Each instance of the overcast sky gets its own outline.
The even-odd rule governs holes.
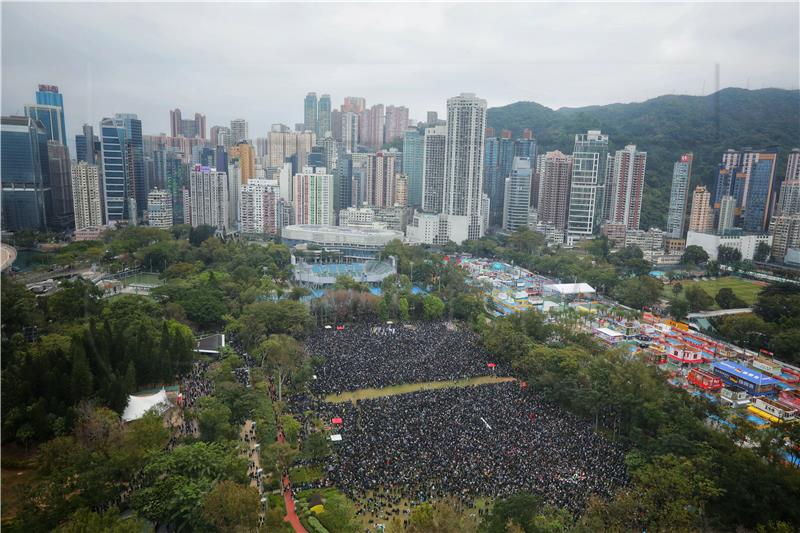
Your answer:
[[[302,99],[308,91],[330,94],[336,108],[347,95],[364,96],[368,102],[409,106],[412,118],[424,120],[426,110],[444,112],[446,98],[462,92],[475,92],[493,107],[528,99],[554,108],[637,101],[669,93],[704,95],[714,91],[714,64],[720,63],[721,86],[798,88],[800,73],[800,4],[620,4],[191,4],[18,4],[2,2],[2,114],[22,114],[24,104],[34,101],[37,83],[58,84],[64,98],[70,139],[85,121],[96,126],[101,118],[117,112],[138,112],[145,133],[169,132],[169,109],[179,106],[185,117],[206,113],[208,127],[242,117],[250,122],[250,137],[264,136],[271,122],[302,123]]]

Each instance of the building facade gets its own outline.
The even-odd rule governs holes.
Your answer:
[[[295,175],[292,181],[293,189],[293,202],[296,224],[310,224],[333,225],[334,221],[333,200],[334,185],[332,176],[323,168],[305,167],[302,173]]]
[[[416,208],[422,208],[423,186],[424,150],[424,135],[415,129],[410,129],[403,132],[403,151],[402,160],[403,172],[408,178],[408,206]]]
[[[689,231],[704,233],[708,233],[713,231],[713,212],[710,203],[711,196],[705,186],[697,186],[693,192],[692,203],[688,227]]]
[[[447,129],[445,125],[426,128],[423,141],[423,200],[422,209],[427,213],[441,213],[444,205],[444,183],[446,167],[445,163],[446,157],[446,147]]]
[[[512,166],[511,176],[506,179],[505,202],[503,210],[503,229],[512,232],[520,228],[526,228],[530,209],[530,202],[532,171],[531,159],[527,157],[515,157]]]
[[[152,227],[163,229],[170,229],[173,225],[173,210],[172,195],[170,191],[154,188],[148,194],[148,224]]]
[[[205,115],[196,112],[193,119],[183,119],[180,108],[170,110],[170,115],[171,137],[177,137],[181,136],[191,138],[195,137],[203,139],[206,139],[206,119]],[[212,138],[212,142],[217,143],[216,139]]]
[[[80,161],[70,167],[72,184],[74,220],[76,230],[99,227],[105,225],[105,217],[103,211],[103,197],[101,185],[101,175],[97,165],[91,165],[84,161]]]
[[[774,200],[773,196],[776,189],[775,176],[777,157],[777,152],[762,152],[757,154],[757,160],[752,164],[746,188],[746,203],[743,220],[743,229],[749,232],[758,233],[766,230],[771,216],[772,207]]]
[[[552,225],[561,230],[565,230],[567,221],[569,191],[570,185],[570,177],[572,173],[572,156],[566,155],[559,151],[552,151],[540,156],[537,166],[539,170],[539,197],[537,211],[539,222]]]
[[[576,240],[589,238],[599,227],[602,222],[606,195],[606,178],[609,140],[607,135],[598,130],[590,130],[585,134],[576,134],[573,149],[568,211],[566,227],[569,240]]]
[[[685,226],[686,210],[688,195],[688,190],[691,180],[691,171],[693,154],[688,153],[682,155],[679,161],[675,162],[673,168],[673,175],[671,189],[666,231],[670,238],[679,239],[683,238]]]
[[[227,173],[212,168],[195,165],[190,174],[190,184],[191,226],[196,227],[202,225],[208,225],[216,228],[218,232],[227,233],[229,224],[229,217],[228,208],[229,204],[228,191],[228,180]]]
[[[628,229],[639,229],[639,223],[645,176],[647,153],[637,150],[636,145],[628,145],[622,150],[618,150],[613,159],[609,158],[608,162],[610,166],[608,174],[610,180],[611,194],[610,209],[608,220],[625,224]]]

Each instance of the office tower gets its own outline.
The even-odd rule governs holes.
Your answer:
[[[332,131],[331,126],[332,125],[331,118],[332,108],[330,95],[326,94],[322,94],[319,99],[318,106],[318,117],[317,115],[318,124],[316,133],[318,139],[323,139]]]
[[[366,103],[365,98],[361,97],[345,97],[343,105],[341,107],[341,113],[350,112],[359,113],[365,109],[366,109]]]
[[[775,207],[775,216],[784,215],[791,215],[800,214],[800,179],[787,179],[780,185],[780,192],[777,203]]]
[[[304,130],[316,132],[317,130],[318,104],[316,92],[309,92],[304,99]]]
[[[2,182],[2,229],[8,231],[35,230],[45,229],[49,223],[48,216],[51,210],[51,196],[47,142],[47,133],[42,123],[28,117],[2,117],[0,140],[2,147],[0,153],[2,161],[0,175]]]
[[[270,180],[253,179],[241,187],[239,206],[240,232],[246,234],[263,234],[276,235],[279,227],[280,193],[278,186]]]
[[[228,211],[228,181],[226,172],[217,171],[217,169],[195,165],[190,172],[190,200],[191,226],[196,227],[202,225],[208,225],[214,227],[220,232],[225,233],[228,229],[229,216]]]
[[[325,154],[323,146],[313,146],[308,154],[307,161],[307,166],[320,167],[325,167],[324,161],[325,159]]]
[[[724,152],[722,158],[722,167],[741,180],[740,189],[737,199],[741,203],[736,206],[745,212],[750,197],[749,192],[753,168],[763,155],[768,160],[774,159],[775,149],[759,150],[755,150],[751,148],[744,148],[740,150],[729,149]]]
[[[786,174],[784,180],[800,180],[800,148],[794,148],[788,155],[787,163],[787,167]]]
[[[726,168],[725,163],[719,165],[716,181],[714,201],[714,209],[719,210],[721,206],[721,199],[727,195],[734,197],[736,201],[735,216],[739,216],[741,214],[744,197],[743,193],[746,180],[746,176],[743,170],[739,167]]]
[[[705,186],[697,186],[693,192],[692,203],[689,220],[689,231],[701,233],[710,233],[713,229],[713,211],[711,205],[711,196]]]
[[[207,146],[201,146],[200,145],[192,147],[192,153],[190,163],[193,164],[199,164],[203,166],[215,167],[216,155],[215,150]]]
[[[70,160],[66,145],[52,140],[47,140],[47,153],[49,165],[49,174],[51,193],[51,210],[48,216],[48,223],[54,229],[62,231],[74,228],[74,213],[72,195],[73,195],[71,181]]]
[[[185,137],[192,138],[197,137],[202,139],[206,139],[206,119],[205,115],[196,112],[193,119],[183,119],[179,108],[170,111],[171,137]],[[217,142],[212,136],[212,142]]]
[[[220,145],[215,148],[214,151],[215,155],[214,160],[214,164],[215,168],[228,168],[228,154],[225,149],[225,147]]]
[[[173,217],[172,194],[166,190],[154,188],[148,194],[148,222],[150,226],[163,229],[168,229],[172,227],[173,223]]]
[[[135,217],[135,212],[131,215],[129,210],[133,202],[133,189],[129,175],[130,168],[128,164],[128,143],[126,130],[124,126],[111,118],[103,118],[100,124],[100,132],[102,151],[103,177],[103,191],[106,219],[106,223],[128,220],[131,216]]]
[[[503,229],[512,232],[518,229],[527,227],[528,215],[529,215],[532,172],[531,160],[527,157],[515,157],[512,166],[511,176],[506,179],[505,202],[503,213]]]
[[[484,191],[490,199],[490,226],[500,226],[502,221],[504,201],[505,179],[510,177],[517,144],[509,137],[504,138],[492,136],[485,139],[484,146]],[[493,131],[492,127],[487,129]]]
[[[789,248],[796,248],[800,247],[800,214],[776,216],[773,220],[771,226],[772,239],[771,252],[771,256],[774,260],[782,262],[784,259]]]
[[[228,154],[229,162],[233,160],[238,160],[240,165],[241,183],[246,183],[250,179],[255,178],[255,151],[253,146],[244,141],[240,141],[229,149]]]
[[[105,221],[103,207],[100,174],[98,166],[89,164],[85,161],[81,161],[71,167],[72,196],[75,230],[104,226]]]
[[[76,160],[86,162],[93,165],[99,162],[99,152],[100,142],[98,137],[93,134],[93,127],[88,124],[84,124],[82,129],[84,134],[75,135],[76,149]]]
[[[395,139],[401,138],[408,126],[409,118],[409,111],[407,107],[403,106],[396,106],[388,105],[385,110],[385,132],[383,142],[390,145]]]
[[[114,120],[119,126],[124,127],[126,134],[126,154],[128,170],[128,181],[130,188],[130,197],[136,204],[135,217],[132,212],[129,221],[135,223],[143,218],[144,212],[147,208],[147,198],[148,188],[145,178],[142,125],[136,114],[124,113],[117,113]]]
[[[607,207],[605,203],[606,178],[608,155],[608,135],[602,134],[600,130],[590,130],[585,134],[576,134],[572,157],[572,173],[569,194],[569,202],[567,220],[568,239],[572,241],[591,237],[604,220],[604,213]]]
[[[447,100],[446,170],[444,184],[444,205],[443,212],[447,214],[451,239],[455,242],[459,243],[467,239],[479,239],[484,233],[482,214],[483,174],[483,156],[484,134],[486,123],[486,101],[478,98],[473,93],[463,93]]]
[[[757,159],[752,166],[749,179],[746,185],[746,205],[744,209],[743,228],[746,232],[759,233],[764,232],[768,226],[774,201],[775,182],[776,178],[775,174],[777,158],[777,152],[762,152],[757,154]]]
[[[395,195],[393,205],[404,207],[408,207],[408,176],[400,174],[396,176],[395,185]]]
[[[380,151],[376,153],[367,155],[366,176],[366,195],[365,202],[371,206],[382,207],[389,207],[394,205],[396,189],[396,174],[395,170],[396,160],[395,154],[385,151]]]
[[[402,159],[403,171],[408,179],[408,207],[421,208],[422,204],[424,153],[424,135],[415,129],[405,130],[403,137],[403,152]]]
[[[427,213],[441,213],[444,206],[444,178],[446,170],[446,148],[447,126],[436,126],[434,127],[426,128],[423,141],[423,210]]]
[[[293,179],[293,202],[295,213],[295,224],[313,224],[334,225],[333,198],[333,177],[323,168],[305,167],[302,172],[295,175]]]
[[[438,125],[438,113],[435,111],[428,111],[427,114],[426,120],[426,124],[428,127],[432,127]]]
[[[526,157],[530,159],[532,171],[534,170],[537,153],[537,145],[536,141],[532,136],[532,130],[528,129],[524,129],[521,137],[515,140],[514,145],[514,157]]]
[[[212,126],[210,130],[209,139],[212,145],[225,147],[226,149],[233,145],[231,129],[229,127],[221,126]]]
[[[734,227],[734,223],[736,210],[736,198],[727,194],[721,198],[719,213],[718,231],[720,235],[724,235],[726,231]]]
[[[359,114],[354,112],[343,112],[341,115],[341,140],[344,150],[349,153],[356,153],[359,140]]]
[[[618,150],[613,159],[609,158],[608,162],[611,166],[609,173],[611,194],[609,220],[613,222],[625,224],[628,229],[638,231],[645,174],[647,153],[638,151],[635,145],[628,145],[622,150]]]
[[[67,130],[65,124],[63,100],[63,96],[59,91],[58,87],[54,85],[40,84],[36,93],[36,104],[42,106],[54,106],[60,108],[59,126],[50,126],[53,131],[59,131],[61,136],[60,139],[51,137],[50,140],[55,140],[65,145],[67,144]]]
[[[570,177],[572,173],[572,156],[566,155],[559,151],[550,151],[540,156],[537,165],[540,177],[539,192],[539,199],[537,209],[538,221],[555,226],[558,230],[564,230],[567,224],[568,202],[570,187]]]
[[[673,174],[666,230],[669,238],[679,239],[683,238],[684,230],[684,224],[688,194],[688,188],[691,181],[691,168],[693,156],[690,152],[682,155],[679,161],[675,162],[673,168]]]
[[[61,129],[62,125],[63,108],[58,106],[39,104],[29,104],[25,106],[25,115],[42,123],[46,133],[48,140],[55,141],[66,146],[66,132]]]
[[[248,124],[245,119],[233,119],[230,125],[231,135],[231,144],[235,144],[242,141],[249,139]]]

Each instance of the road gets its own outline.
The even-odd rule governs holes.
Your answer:
[[[0,244],[0,271],[4,271],[13,264],[16,258],[17,254],[16,249],[10,246],[5,244]]]

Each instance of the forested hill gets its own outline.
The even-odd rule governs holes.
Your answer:
[[[554,110],[533,102],[519,102],[505,106],[488,109],[488,125],[496,129],[511,129],[516,137],[525,128],[532,128],[539,143],[539,152],[557,149],[567,153],[572,153],[575,134],[598,128],[609,135],[611,151],[618,149],[632,143],[648,153],[646,180],[641,227],[663,226],[666,220],[673,164],[683,152],[694,152],[693,184],[714,185],[717,165],[724,150],[730,148],[778,146],[781,152],[777,172],[781,177],[785,174],[787,152],[800,144],[800,90],[769,89],[753,90],[728,88],[707,96],[666,95],[638,103],[602,105]]]

